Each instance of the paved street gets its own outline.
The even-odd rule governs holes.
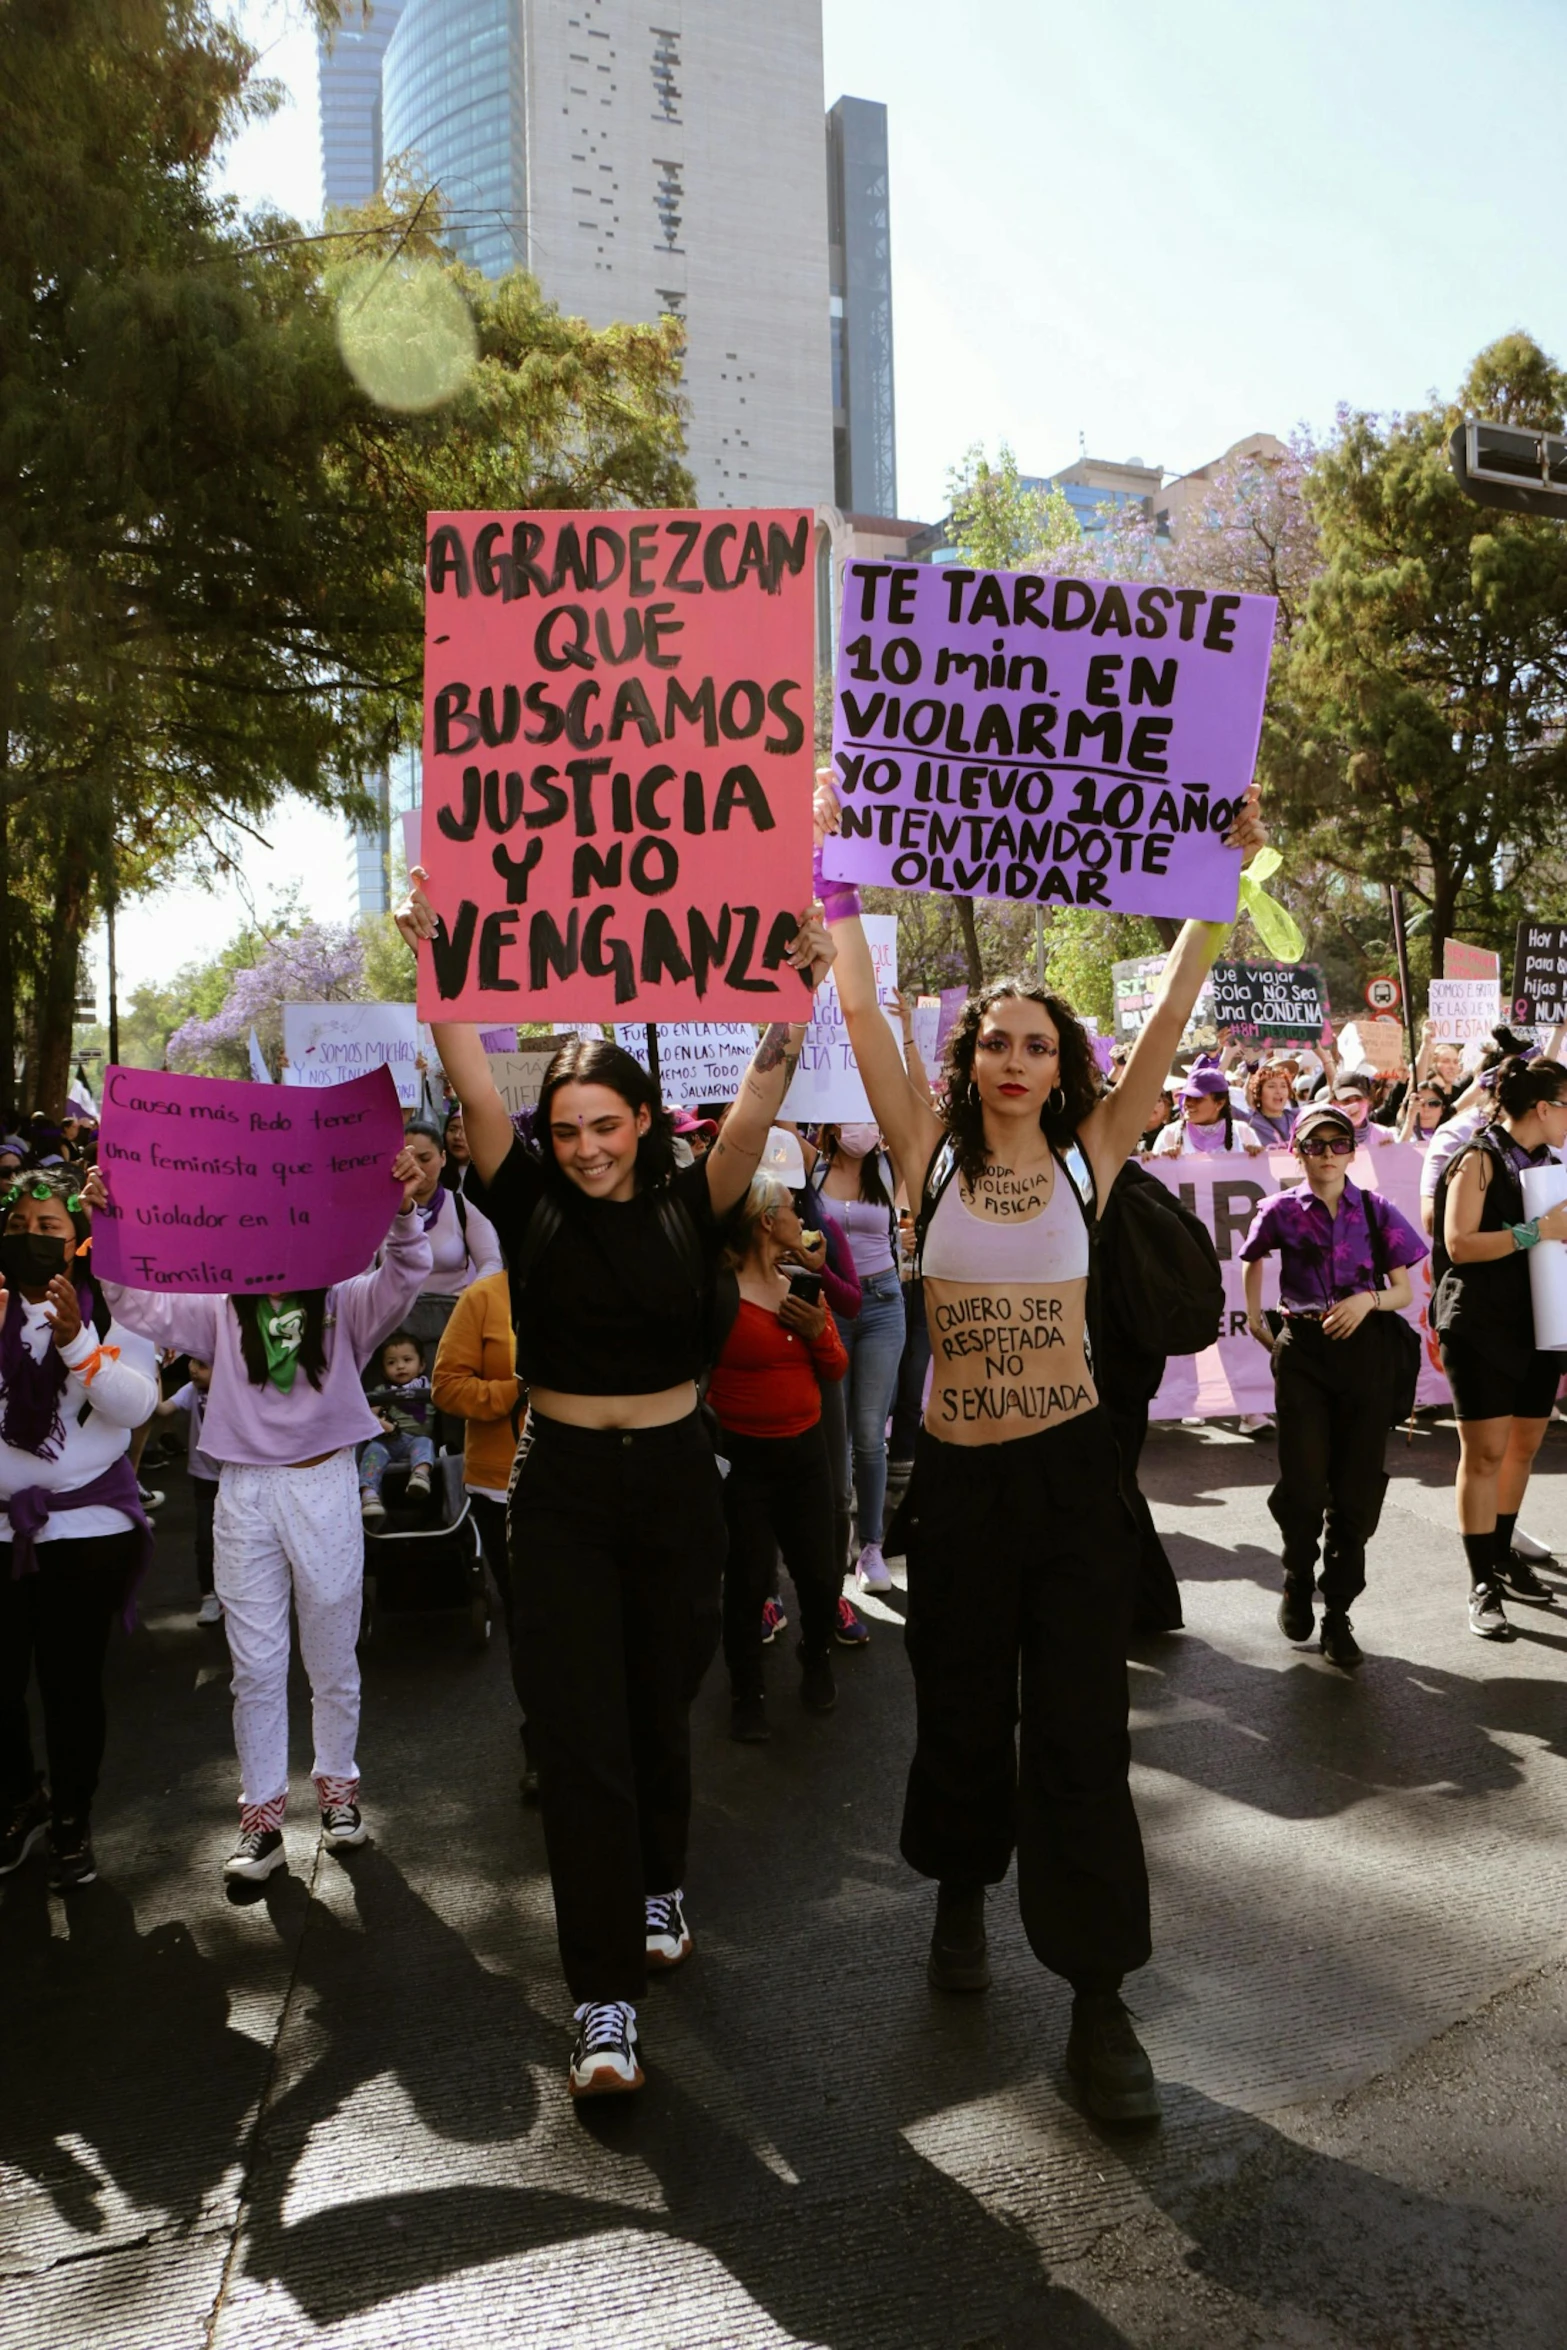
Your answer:
[[[1369,1659],[1356,1683],[1285,1647],[1273,1624],[1272,1449],[1217,1428],[1156,1432],[1145,1478],[1184,1584],[1189,1628],[1134,1658],[1136,1784],[1154,1876],[1157,1956],[1131,1994],[1168,2098],[1164,2130],[1130,2141],[1087,2125],[1064,2092],[1065,1993],[1028,1956],[1008,1887],[991,1904],[997,1982],[986,1999],[938,1999],[922,1978],[931,1897],[895,1852],[912,1705],[893,1598],[867,1655],[842,1657],[837,1716],[813,1721],[793,1702],[793,1658],[773,1657],[773,1744],[733,1747],[721,1674],[699,1699],[691,1911],[698,1952],[643,2008],[650,2085],[641,2100],[575,2112],[563,2092],[568,2036],[537,1817],[519,1806],[513,1705],[498,1646],[477,1657],[437,1626],[386,1634],[367,1663],[362,1759],[376,1842],[345,1860],[318,1856],[303,1814],[290,1829],[291,1870],[248,1907],[225,1902],[216,1874],[236,1817],[223,1640],[192,1625],[184,1474],[174,1471],[143,1629],[118,1646],[98,1885],[63,1907],[34,1862],[0,1891],[0,2345],[72,2350],[266,2350],[391,2344],[870,2350],[1560,2349],[1567,2336],[1567,1973],[1563,1966],[1567,1620],[1516,1610],[1524,1638],[1499,1648],[1467,1636],[1451,1501],[1452,1429],[1403,1441],[1357,1629]],[[1554,1429],[1523,1522],[1567,1553],[1567,1431]]]

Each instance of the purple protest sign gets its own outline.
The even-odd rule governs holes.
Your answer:
[[[94,1219],[93,1259],[97,1275],[129,1287],[182,1294],[307,1289],[327,1286],[363,1271],[384,1239],[402,1195],[389,1170],[404,1138],[395,1082],[386,1066],[322,1092],[115,1067],[106,1073],[98,1154],[110,1202]]]
[[[834,754],[843,830],[823,846],[826,877],[970,897],[1082,905],[1153,915],[1233,920],[1241,857],[1222,843],[1255,764],[1274,625],[1274,599],[1191,588],[969,570],[956,564],[893,566],[851,561],[845,568],[834,722]]]

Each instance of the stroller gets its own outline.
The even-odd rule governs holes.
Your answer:
[[[428,1498],[407,1500],[408,1467],[387,1466],[381,1491],[387,1514],[377,1527],[366,1526],[364,1595],[360,1647],[375,1642],[395,1619],[440,1616],[461,1620],[469,1647],[483,1649],[491,1634],[490,1598],[479,1532],[465,1486],[460,1424],[443,1419],[437,1423],[437,1455]],[[371,1389],[367,1399],[374,1405],[385,1391]],[[453,1426],[459,1431],[455,1450],[449,1441]]]

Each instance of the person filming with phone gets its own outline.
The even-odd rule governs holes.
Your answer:
[[[723,1432],[721,1450],[731,1466],[723,1488],[729,1547],[724,1578],[723,1641],[732,1694],[731,1736],[746,1743],[769,1738],[762,1670],[762,1605],[776,1545],[797,1589],[802,1630],[800,1697],[807,1711],[825,1715],[837,1702],[829,1651],[837,1623],[841,1565],[834,1556],[834,1484],[821,1421],[821,1385],[843,1380],[848,1355],[823,1295],[824,1236],[804,1229],[789,1189],[779,1177],[756,1174],[731,1219],[727,1251],[738,1278],[739,1307],[711,1379],[708,1399]]]

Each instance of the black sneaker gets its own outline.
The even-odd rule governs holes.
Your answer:
[[[263,1880],[277,1869],[286,1866],[286,1853],[281,1829],[254,1829],[242,1832],[233,1851],[222,1867],[224,1878],[256,1882]]]
[[[802,1704],[813,1714],[824,1715],[834,1710],[836,1703],[836,1687],[830,1659],[826,1653],[809,1654],[802,1643],[797,1652],[801,1668],[800,1696]]]
[[[625,2001],[585,2003],[575,2010],[575,2019],[580,2026],[570,2066],[569,2089],[573,2098],[606,2093],[622,2093],[638,2090],[645,2078],[636,2054],[637,2040],[635,2009]]]
[[[1129,2013],[1117,1993],[1076,1994],[1066,2054],[1067,2070],[1080,2090],[1089,2112],[1100,2120],[1112,2122],[1153,2121],[1160,2117],[1162,2108],[1151,2065],[1135,2033]]]
[[[1292,1643],[1303,1644],[1311,1640],[1315,1631],[1315,1619],[1312,1590],[1309,1582],[1303,1585],[1286,1581],[1277,1613],[1279,1628]]]
[[[936,1914],[927,1962],[927,1978],[932,1987],[944,1991],[983,1991],[991,1985],[985,1924],[985,1886],[938,1885]]]
[[[734,1696],[731,1705],[730,1736],[734,1741],[747,1743],[769,1742],[771,1734],[766,1714],[765,1699],[761,1694],[747,1697]]]
[[[97,1873],[88,1824],[85,1820],[55,1823],[51,1830],[48,1884],[51,1891],[64,1893],[95,1882]]]
[[[1480,1638],[1501,1642],[1516,1639],[1516,1628],[1508,1621],[1503,1608],[1501,1590],[1495,1582],[1475,1585],[1470,1592],[1468,1604],[1468,1622],[1471,1633]]]
[[[1337,1610],[1328,1610],[1323,1617],[1321,1636],[1321,1652],[1328,1661],[1346,1671],[1355,1670],[1363,1661],[1363,1653],[1355,1639],[1347,1613]]]
[[[328,1849],[358,1846],[368,1840],[369,1831],[356,1802],[334,1802],[322,1806],[320,1812],[322,1841]]]
[[[24,1800],[15,1806],[0,1836],[0,1876],[8,1875],[18,1868],[45,1834],[50,1820],[50,1799],[41,1781]]]
[[[1531,1562],[1515,1550],[1497,1571],[1497,1578],[1509,1596],[1534,1605],[1553,1608],[1557,1603],[1557,1596],[1554,1590],[1542,1581]]]
[[[645,1937],[646,1965],[650,1970],[666,1971],[683,1963],[692,1950],[692,1938],[683,1911],[683,1890],[678,1888],[671,1893],[645,1896]]]

